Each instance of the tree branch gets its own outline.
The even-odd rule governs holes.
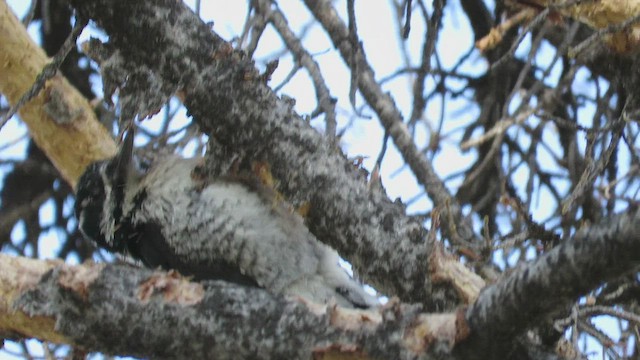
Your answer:
[[[436,206],[442,209],[443,233],[455,244],[474,248],[477,244],[475,235],[469,221],[463,217],[459,204],[451,195],[435,171],[432,165],[415,145],[398,109],[390,95],[386,94],[376,81],[374,73],[365,56],[363,51],[353,48],[353,41],[349,40],[349,30],[328,0],[305,0],[306,5],[322,25],[332,40],[335,47],[339,49],[345,63],[354,71],[358,71],[358,88],[369,105],[377,114],[380,121],[416,177]]]
[[[278,33],[287,47],[295,58],[298,63],[306,69],[313,83],[318,103],[318,108],[315,112],[325,114],[325,122],[326,126],[325,135],[331,139],[335,137],[337,125],[335,106],[337,101],[332,97],[318,64],[303,46],[302,42],[290,28],[284,15],[278,7],[272,8],[271,2],[266,0],[260,0],[255,2],[256,12],[265,17]]]
[[[66,343],[91,351],[98,351],[108,354],[161,359],[189,357],[196,359],[266,359],[343,358],[432,359],[431,353],[448,352],[454,343],[465,335],[464,329],[458,327],[462,313],[440,314],[421,314],[416,306],[408,306],[395,303],[376,311],[352,310],[271,296],[266,291],[217,281],[193,283],[173,272],[168,273],[122,265],[87,263],[75,266],[66,265],[60,261],[46,261],[0,255],[0,331],[4,336],[19,337],[26,336],[59,343]]]
[[[48,156],[67,182],[73,186],[88,164],[98,159],[103,159],[115,153],[115,145],[106,129],[99,123],[89,103],[62,75],[58,74],[49,79],[40,93],[20,108],[19,113],[21,118],[26,124],[33,139]],[[0,42],[0,91],[8,100],[13,106],[28,91],[49,61],[42,49],[33,42],[22,24],[11,11],[4,0],[0,4],[0,38],[12,40]]]
[[[565,309],[579,297],[605,282],[621,276],[637,268],[640,261],[640,209],[635,209],[626,214],[615,216],[600,224],[583,229],[577,234],[536,260],[520,267],[496,284],[485,289],[474,304],[468,309],[466,317],[472,330],[472,334],[467,343],[461,345],[460,352],[472,359],[503,358],[505,349],[498,344],[511,344],[513,339],[523,331],[545,321],[552,320],[546,317]]]
[[[308,223],[311,230],[318,238],[335,248],[353,264],[359,275],[382,292],[410,301],[420,301],[428,304],[457,303],[455,292],[440,296],[430,296],[431,286],[428,275],[426,232],[420,223],[407,217],[402,206],[391,202],[381,190],[368,188],[365,178],[344,156],[293,111],[290,102],[277,98],[251,62],[219,37],[181,2],[167,0],[141,3],[103,0],[89,1],[68,0],[80,14],[96,21],[110,37],[110,44],[102,45],[95,41],[85,47],[101,65],[106,97],[118,88],[123,117],[128,120],[136,115],[142,118],[152,113],[179,89],[184,95],[184,104],[197,122],[218,144],[250,161],[267,161],[273,173],[278,190],[295,205],[309,204]]]

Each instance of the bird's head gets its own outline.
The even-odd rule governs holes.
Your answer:
[[[126,133],[120,145],[117,153],[113,158],[92,163],[87,168],[78,181],[76,192],[75,212],[79,228],[85,237],[93,241],[99,246],[111,251],[122,252],[125,244],[115,236],[124,216],[126,193],[135,179],[133,152],[134,131],[130,129]]]

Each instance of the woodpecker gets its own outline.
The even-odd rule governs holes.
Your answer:
[[[129,130],[125,135],[114,158],[90,164],[80,178],[77,186],[75,210],[81,232],[98,246],[112,252],[128,255],[152,268],[174,269],[185,275],[200,279],[224,280],[247,286],[261,287],[274,294],[299,296],[315,302],[326,303],[335,302],[339,306],[362,308],[375,307],[378,303],[375,297],[365,292],[361,284],[349,276],[339,264],[339,257],[335,250],[322,243],[309,232],[300,215],[274,200],[266,192],[250,186],[245,182],[228,179],[203,180],[193,173],[202,162],[201,158],[186,159],[176,155],[161,155],[143,169],[137,163],[133,153],[134,130]]]

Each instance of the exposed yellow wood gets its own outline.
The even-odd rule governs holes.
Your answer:
[[[55,330],[55,317],[32,317],[22,311],[17,311],[12,304],[26,291],[37,283],[46,272],[64,263],[60,260],[36,260],[18,257],[11,257],[0,253],[0,331],[4,334],[13,334],[30,338],[34,338],[57,343],[72,343]]]
[[[590,2],[580,3],[559,11],[564,15],[569,16],[590,26],[598,29],[622,23],[627,20],[640,14],[640,1],[634,0],[601,0]]]
[[[640,1],[636,0],[604,0],[577,2],[571,6],[562,6],[565,0],[530,0],[530,4],[542,7],[548,7],[554,5],[559,5],[554,10],[558,14],[564,17],[572,18],[587,25],[596,30],[605,29],[611,26],[621,25],[635,17],[640,15]],[[627,53],[637,51],[640,44],[640,23],[636,23],[628,26],[624,29],[604,36],[605,42],[615,51],[619,53]]]
[[[112,156],[116,149],[115,143],[108,132],[97,120],[94,112],[87,100],[62,76],[58,74],[47,82],[44,89],[33,99],[25,104],[19,111],[20,117],[27,125],[33,139],[47,155],[66,180],[74,187],[79,177],[90,162]],[[8,100],[11,105],[16,104],[23,94],[29,90],[37,76],[49,61],[43,50],[30,38],[24,27],[13,13],[4,0],[0,0],[0,65],[0,91]]]

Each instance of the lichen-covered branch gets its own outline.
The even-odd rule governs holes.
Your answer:
[[[485,289],[474,304],[468,308],[467,317],[472,333],[468,343],[461,347],[461,352],[467,355],[474,354],[479,359],[502,358],[505,349],[501,344],[510,344],[512,339],[526,329],[549,320],[548,316],[564,309],[583,295],[605,282],[624,275],[637,268],[640,263],[640,209],[634,209],[628,213],[612,217],[596,226],[587,227],[543,256],[532,262],[522,266],[494,285]]]
[[[368,63],[363,51],[353,47],[353,41],[349,41],[349,30],[328,0],[309,0],[304,2],[330,36],[333,43],[340,52],[345,62],[353,71],[357,71],[358,89],[369,105],[376,113],[381,123],[390,135],[404,159],[437,207],[441,208],[443,213],[442,221],[444,234],[457,246],[474,248],[476,238],[470,223],[462,215],[459,204],[451,195],[443,182],[436,173],[432,165],[420,151],[414,143],[398,109],[390,95],[384,92],[375,79],[374,71]]]
[[[53,342],[70,344],[91,351],[99,351],[106,354],[159,359],[191,358],[196,359],[306,359],[316,358],[391,359],[432,359],[434,353],[447,353],[455,343],[465,336],[464,322],[459,321],[463,313],[437,314],[421,314],[416,306],[407,306],[394,303],[376,311],[359,311],[308,303],[300,299],[274,297],[264,290],[218,282],[193,283],[174,272],[165,273],[124,265],[86,263],[78,266],[66,265],[60,261],[46,261],[0,255],[0,332],[13,338],[32,337]]]
[[[362,278],[384,293],[398,296],[404,300],[452,306],[457,303],[456,295],[428,296],[431,286],[428,275],[426,232],[420,223],[407,217],[402,206],[391,202],[380,189],[370,188],[359,170],[334,146],[306,123],[292,109],[290,102],[278,98],[268,86],[251,61],[218,36],[182,3],[169,0],[139,3],[102,0],[92,1],[69,0],[80,14],[96,21],[110,37],[108,45],[94,42],[84,48],[100,63],[107,96],[117,89],[124,118],[144,117],[154,112],[176,91],[183,93],[185,106],[204,131],[214,138],[216,143],[251,161],[266,161],[275,177],[277,189],[296,205],[309,204],[307,219],[310,229],[320,240],[328,243],[349,260]]]

